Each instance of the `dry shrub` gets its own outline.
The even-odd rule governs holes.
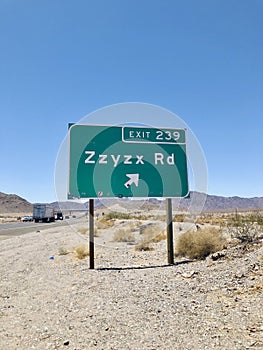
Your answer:
[[[78,230],[78,232],[84,235],[88,234],[89,232],[89,228],[85,227],[80,227]],[[94,237],[98,237],[99,236],[97,228],[98,227],[94,228]]]
[[[133,233],[129,230],[119,229],[114,234],[113,241],[120,242],[133,242],[135,241],[135,237]]]
[[[184,222],[186,218],[185,214],[181,213],[183,214],[176,214],[173,219],[174,222]]]
[[[86,258],[89,254],[88,250],[86,246],[87,245],[82,244],[84,245],[80,245],[75,248],[75,252],[76,256],[78,259],[82,259]]]
[[[130,214],[128,213],[126,213],[113,211],[111,212],[110,212],[104,216],[105,220],[110,220],[115,219],[126,220],[130,219]]]
[[[60,247],[58,253],[58,255],[66,255],[70,253],[70,252],[63,247]]]
[[[96,224],[96,228],[99,229],[105,229],[111,227],[113,227],[115,223],[115,220],[113,219],[108,219],[104,217],[103,218],[97,221]]]
[[[82,234],[88,234],[86,233],[90,230],[89,229],[88,227],[80,227],[79,229],[78,227],[78,232]]]
[[[212,225],[224,226],[225,225],[227,216],[225,214],[217,213],[203,213],[196,221],[197,224],[206,224],[208,223]]]
[[[152,240],[152,242],[157,243],[163,240],[166,240],[167,238],[167,233],[165,230],[161,232],[155,236]]]
[[[136,219],[141,220],[143,220],[144,221],[149,219],[150,215],[140,214],[133,217]]]
[[[162,235],[159,231],[159,227],[152,225],[141,226],[140,232],[142,236],[142,237],[139,243],[135,246],[135,250],[138,251],[149,251],[153,250],[152,243],[156,243],[161,240]]]
[[[160,232],[160,227],[156,225],[147,225],[143,227],[142,227],[140,231],[140,232],[143,236],[142,241],[156,243],[167,238],[166,233],[165,231]]]
[[[143,241],[139,242],[137,245],[136,243],[135,250],[138,251],[150,251],[154,250],[150,242]]]
[[[139,229],[137,228],[141,226],[141,222],[139,221],[135,221],[137,222],[133,222],[129,223],[129,226],[132,232],[136,231]]]
[[[220,230],[219,229],[211,228],[207,229],[203,229],[196,231],[189,231],[183,234],[178,238],[176,246],[176,255],[181,256],[186,256],[192,259],[205,259],[208,255],[220,250],[224,247],[225,241]]]

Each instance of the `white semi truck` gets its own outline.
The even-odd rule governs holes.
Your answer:
[[[54,222],[55,220],[55,213],[54,209],[51,205],[47,204],[37,203],[33,205],[33,220],[36,222],[42,221],[43,222]]]

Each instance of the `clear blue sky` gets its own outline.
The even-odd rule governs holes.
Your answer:
[[[263,196],[263,39],[263,0],[257,0],[98,0],[0,0],[0,114],[1,118],[0,141],[1,157],[0,192],[15,193],[32,202],[56,200],[54,188],[54,170],[58,149],[67,131],[67,123],[79,121],[84,116],[99,108],[116,103],[133,101],[151,103],[168,109],[180,116],[190,127],[203,147],[208,165],[208,193],[229,196]]]

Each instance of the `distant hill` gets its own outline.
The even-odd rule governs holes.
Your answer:
[[[65,211],[76,210],[88,210],[88,202],[84,203],[79,203],[75,201],[63,201],[61,202],[54,202],[50,203],[53,207],[54,209],[59,210]]]
[[[263,209],[263,197],[244,198],[236,196],[230,197],[219,196],[213,195],[206,195],[202,193],[194,192],[190,192],[190,198],[180,199],[173,199],[174,205],[178,205],[182,209],[186,209],[190,206],[190,202],[198,204],[204,201],[205,195],[206,197],[204,206],[203,211],[220,211],[243,210],[250,210]]]
[[[204,210],[208,211],[223,210],[221,211],[228,210],[233,210],[237,209],[242,210],[251,209],[255,210],[256,209],[263,209],[263,197],[244,198],[236,196],[232,197],[224,197],[212,195],[208,195],[206,201],[205,205]]]
[[[250,210],[263,209],[263,197],[244,198],[236,196],[232,197],[227,197],[211,195],[207,195],[203,211],[219,211],[242,210]],[[133,210],[137,208],[144,210],[154,209],[154,207],[165,208],[165,202],[154,198],[150,198],[145,200],[111,199],[95,199],[95,208],[113,206],[117,204],[129,210]],[[0,192],[0,213],[32,213],[33,205],[25,199],[13,194],[7,194]],[[196,192],[190,192],[190,198],[180,199],[173,199],[173,208],[186,209],[193,203],[199,203],[204,201],[205,194]],[[54,202],[50,204],[56,209],[60,208],[60,209],[65,211],[74,210],[88,210],[88,201],[84,203],[79,203],[75,201],[66,201],[64,202]]]
[[[190,192],[190,198],[177,199],[173,199],[173,208],[178,208],[186,211],[191,203],[191,206],[196,205],[200,209],[200,203],[204,202],[204,206],[203,211],[220,211],[243,210],[250,210],[263,209],[263,197],[245,198],[236,196],[232,197],[227,197],[211,195],[207,195],[197,192]],[[150,209],[154,209],[154,207],[165,208],[165,201],[154,198],[150,198],[146,200],[142,200],[114,199],[95,199],[95,209],[103,206],[110,207],[117,204],[129,210],[133,210],[137,208],[148,210]],[[88,201],[84,204],[73,202],[63,202],[59,203],[62,209],[73,210],[79,208],[81,209],[88,208]],[[58,207],[58,202],[56,202],[51,204]]]
[[[30,203],[26,200],[14,194],[7,194],[0,192],[0,213],[32,213],[32,209],[33,207],[31,203]]]

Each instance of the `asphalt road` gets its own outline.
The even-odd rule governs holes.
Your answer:
[[[22,222],[3,224],[0,225],[0,240],[2,240],[21,235],[40,230],[48,229],[48,228],[67,225],[69,223],[67,219],[62,221],[58,221],[51,223],[42,223],[26,222]]]

